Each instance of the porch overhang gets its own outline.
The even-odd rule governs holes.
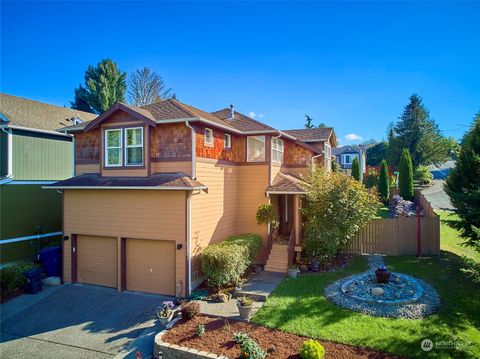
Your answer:
[[[301,179],[292,175],[283,173],[278,173],[273,181],[271,186],[267,187],[266,192],[267,195],[272,194],[287,194],[298,195],[305,194],[305,190],[307,186],[307,183]]]

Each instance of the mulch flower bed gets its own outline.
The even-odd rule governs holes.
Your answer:
[[[300,359],[299,350],[304,341],[308,338],[263,327],[248,323],[204,316],[197,316],[190,320],[181,320],[163,336],[162,341],[219,355],[223,355],[233,359],[240,357],[240,349],[233,339],[234,332],[245,332],[259,344],[262,349],[268,352],[270,358],[277,358]],[[366,358],[370,359],[391,358],[400,358],[400,357],[347,345],[324,341],[319,341],[326,349],[325,358]],[[205,326],[205,334],[201,337],[196,336],[196,327],[201,324]]]

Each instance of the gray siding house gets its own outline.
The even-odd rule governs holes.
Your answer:
[[[360,165],[360,180],[363,181],[363,176],[366,171],[366,147],[362,145],[347,145],[345,146],[333,148],[332,153],[336,158],[336,161],[339,165],[341,171],[346,173],[351,174],[352,165],[354,158],[358,158]]]

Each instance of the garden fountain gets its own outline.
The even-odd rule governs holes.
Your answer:
[[[325,289],[325,297],[340,306],[356,311],[376,316],[411,318],[420,318],[432,314],[437,311],[440,305],[440,298],[434,289],[424,281],[402,273],[390,272],[385,266],[380,256],[368,256],[369,271],[338,280]]]

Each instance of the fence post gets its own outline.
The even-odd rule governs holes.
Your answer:
[[[421,223],[420,210],[420,206],[418,205],[416,206],[417,218],[417,255],[419,258],[422,254],[421,239]]]

